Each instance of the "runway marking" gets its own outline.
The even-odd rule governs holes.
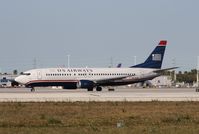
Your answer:
[[[81,101],[85,102],[92,101],[97,101],[101,102],[110,101],[127,101],[131,102],[136,101],[199,101],[199,93],[195,92],[195,89],[142,89],[117,89],[116,91],[112,92],[105,91],[101,92],[93,91],[95,92],[88,92],[84,90],[72,90],[42,89],[37,89],[36,92],[30,92],[25,88],[19,88],[7,89],[3,88],[5,89],[0,89],[0,102],[48,102],[46,101],[55,102],[72,102]]]
[[[97,94],[90,94],[91,96],[95,96],[99,97],[101,95]]]

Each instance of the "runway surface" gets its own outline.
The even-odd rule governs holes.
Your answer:
[[[92,92],[86,92],[88,91],[83,89],[73,90],[54,89],[48,88],[37,88],[35,92],[30,92],[30,89],[26,88],[0,88],[0,102],[49,102],[47,101],[55,102],[67,102],[86,101],[84,102],[93,101],[98,101],[102,102],[107,101],[157,101],[199,101],[199,92],[196,92],[194,88],[154,88],[147,88],[143,89],[143,88],[132,89],[122,88],[118,88],[114,91],[109,91],[105,89],[101,92],[94,91]]]

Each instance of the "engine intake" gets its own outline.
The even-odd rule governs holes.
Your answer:
[[[77,88],[89,88],[94,87],[94,82],[93,81],[85,80],[80,80],[77,84]]]

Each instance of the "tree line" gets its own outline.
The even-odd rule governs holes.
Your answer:
[[[197,70],[195,69],[190,70],[192,71],[183,71],[185,72],[180,71],[175,74],[175,72],[174,71],[170,71],[169,73],[169,71],[165,72],[164,76],[165,75],[170,75],[173,81],[177,82],[181,82],[180,83],[182,82],[192,84],[197,81]],[[175,81],[174,77],[175,78],[174,74],[175,76],[176,74],[176,81]]]

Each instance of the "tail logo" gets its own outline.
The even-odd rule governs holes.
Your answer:
[[[158,45],[158,46],[155,47],[155,48],[149,56],[144,62],[144,63],[139,64],[137,65],[131,66],[133,69],[133,67],[146,68],[151,68],[160,69],[162,65],[164,55],[166,46],[167,45],[167,41],[165,40],[161,40]]]
[[[152,60],[155,61],[161,61],[162,59],[162,55],[160,54],[152,54]]]

